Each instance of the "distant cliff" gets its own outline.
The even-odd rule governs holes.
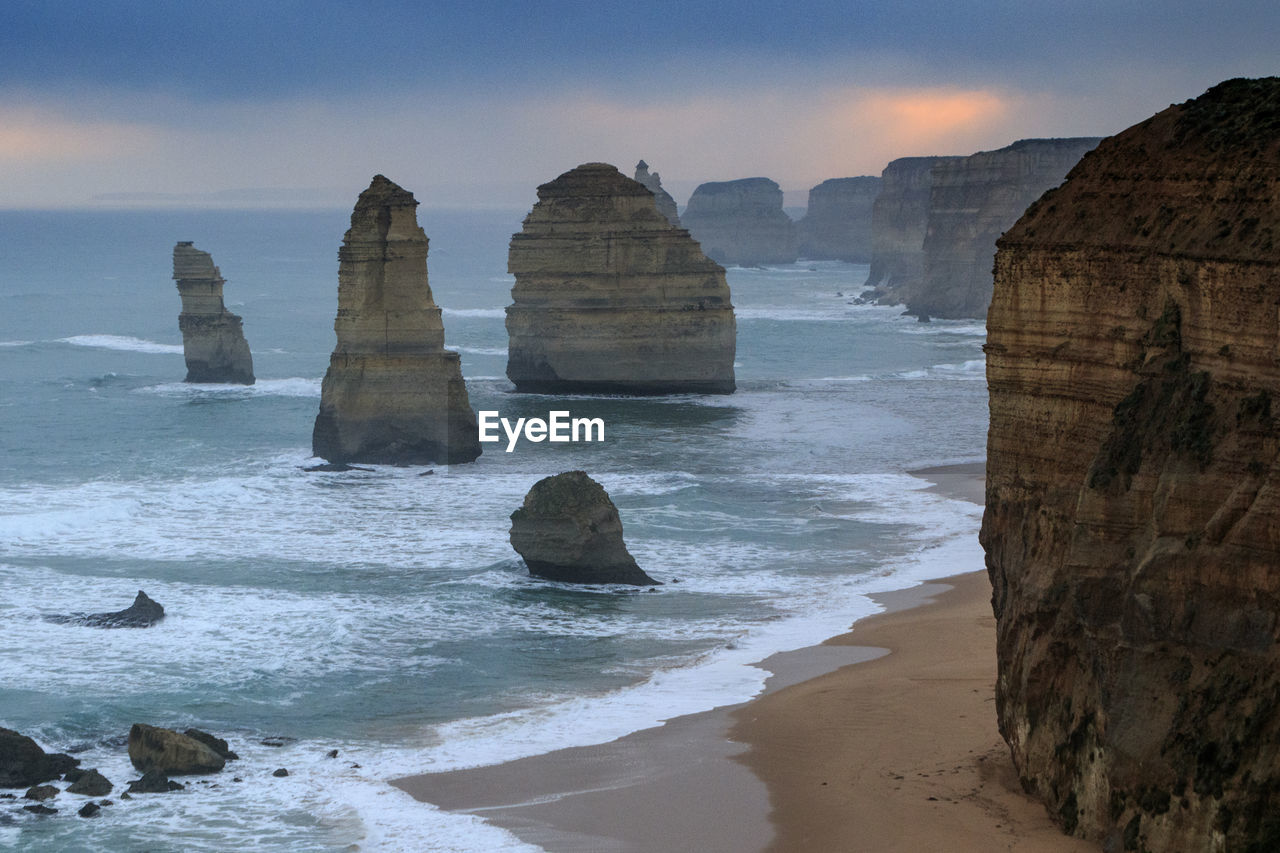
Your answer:
[[[721,264],[747,266],[775,263],[792,263],[798,258],[795,224],[783,210],[783,193],[775,182],[767,178],[749,178],[732,181],[704,183],[697,187],[691,197],[681,220],[708,256]]]
[[[391,464],[465,463],[481,455],[475,414],[471,408],[457,353],[445,350],[440,308],[434,303],[427,274],[428,239],[416,219],[417,202],[411,193],[379,174],[357,200],[339,255],[338,308],[334,326],[338,339],[323,381],[320,408],[313,428],[313,453],[334,463],[365,462]]]
[[[222,383],[251,385],[255,383],[251,353],[243,333],[242,319],[225,308],[223,297],[224,280],[208,253],[194,248],[192,242],[177,242],[173,252],[173,275],[182,303],[178,324],[183,337],[185,359],[188,371],[185,381],[195,383]]]
[[[662,186],[660,175],[656,172],[650,172],[646,161],[642,160],[637,164],[633,179],[640,183],[653,193],[657,208],[672,225],[678,228],[682,227],[676,203],[673,198]]]
[[[994,151],[980,152],[967,157],[940,159],[932,167],[927,233],[923,242],[923,277],[918,289],[906,295],[907,310],[916,316],[957,317],[984,317],[991,299],[992,267],[996,239],[1022,215],[1026,208],[1046,190],[1058,185],[1085,153],[1095,147],[1101,139],[1093,138],[1025,139]]]
[[[516,278],[505,320],[509,336],[507,375],[520,391],[543,393],[669,394],[674,393],[731,393],[735,387],[733,363],[736,346],[736,323],[724,269],[706,256],[686,230],[673,227],[657,209],[653,193],[609,164],[589,162],[538,187],[538,201],[510,242],[508,270]]]
[[[874,290],[873,296],[884,304],[901,304],[918,288],[923,276],[924,256],[923,248],[928,222],[932,169],[937,162],[958,158],[934,157],[908,157],[891,161],[882,172],[880,193],[874,201],[872,213],[872,252],[869,276],[865,285]]]
[[[1262,851],[1280,847],[1280,408],[1280,79],[1229,81],[1104,141],[1074,168],[1064,186],[1043,196],[999,242],[987,348],[990,401],[986,510],[982,531],[998,629],[997,716],[1024,785],[1066,830],[1118,851]]]
[[[799,255],[806,258],[843,260],[858,263],[869,263],[872,252],[872,214],[874,202],[880,191],[882,179],[874,176],[829,179],[809,191],[807,214],[796,225]]]

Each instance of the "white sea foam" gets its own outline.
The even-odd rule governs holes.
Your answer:
[[[880,374],[861,374],[845,376],[828,376],[808,381],[821,382],[856,382],[904,380],[944,380],[985,381],[985,359],[973,359],[958,363],[946,363],[935,365],[922,369]],[[796,385],[805,384],[806,380],[795,380],[788,384]]]
[[[464,309],[450,308],[442,308],[442,313],[447,316],[471,317],[482,318],[505,318],[506,314],[505,308],[468,308]]]
[[[6,348],[13,347],[24,347],[32,344],[34,342],[22,340],[14,340],[12,341],[0,341],[0,347]]]
[[[463,346],[462,345],[449,347],[460,352],[468,354],[505,356],[509,353],[507,347],[491,347]]]
[[[181,354],[185,351],[182,345],[164,344],[128,336],[103,334],[79,335],[58,339],[58,342],[85,347],[158,354]]]
[[[230,398],[271,396],[288,397],[319,398],[321,391],[322,379],[314,378],[291,377],[279,379],[259,379],[251,386],[231,384],[174,382],[148,386],[136,389],[136,393],[153,394],[166,397],[185,398],[225,397]]]

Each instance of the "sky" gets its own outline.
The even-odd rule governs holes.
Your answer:
[[[1086,0],[877,0],[707,3],[696,0],[625,3],[554,0],[439,2],[396,0],[173,0],[169,2],[6,0],[0,6],[0,208],[145,206],[348,207],[377,172],[410,189],[425,206],[529,208],[538,186],[583,162],[608,161],[629,174],[643,157],[681,204],[700,182],[766,176],[783,186],[789,204],[803,205],[808,188],[828,178],[879,173],[894,157],[986,151],[1026,137],[1109,135],[1227,78],[1280,74],[1280,4],[1264,0],[1139,2]]]

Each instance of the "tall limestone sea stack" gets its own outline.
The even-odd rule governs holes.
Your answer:
[[[178,324],[183,336],[185,359],[188,371],[185,381],[193,383],[221,383],[251,385],[255,383],[251,354],[244,336],[242,318],[226,310],[223,300],[224,280],[208,253],[194,248],[191,241],[177,243],[173,252],[173,275],[182,303]]]
[[[907,310],[914,315],[950,318],[984,317],[991,299],[992,265],[996,241],[1045,190],[1058,185],[1084,154],[1098,145],[1099,137],[1055,139],[1024,139],[998,150],[981,152],[962,158],[941,158],[932,166],[927,230],[923,243],[923,273],[919,288],[906,294]]]
[[[676,203],[672,196],[662,187],[660,176],[657,172],[650,172],[648,164],[642,159],[637,165],[633,179],[642,184],[654,194],[657,208],[668,220],[672,226],[679,228],[681,224]]]
[[[664,394],[677,393],[731,393],[734,389],[735,319],[723,268],[706,257],[687,231],[673,227],[656,207],[653,193],[609,164],[589,163],[578,167],[537,188],[539,199],[510,243],[509,270],[516,280],[506,318],[509,341],[508,376],[520,392],[544,393]]]
[[[1280,79],[1229,81],[1104,141],[1077,166],[1061,188],[1045,194],[999,242],[987,347],[990,403],[986,509],[982,529],[998,631],[997,712],[1022,782],[1067,832],[1101,842],[1105,850],[1186,851],[1280,850],[1280,409]]]
[[[334,325],[338,340],[323,382],[321,402],[313,433],[313,453],[334,463],[360,462],[394,464],[464,463],[480,456],[476,418],[470,406],[457,353],[445,350],[441,312],[433,300],[427,274],[428,239],[416,219],[416,201],[412,194],[379,174],[358,198],[339,255],[338,311]]]
[[[874,204],[881,188],[882,178],[873,176],[828,179],[810,190],[806,214],[796,225],[799,252],[802,257],[814,259],[831,259],[865,264],[871,259],[872,245],[872,217]]]
[[[722,182],[703,183],[696,188],[684,212],[682,223],[702,246],[708,257],[722,264],[745,266],[795,262],[798,257],[795,224],[783,210],[783,194],[778,184],[768,178],[759,177]]]

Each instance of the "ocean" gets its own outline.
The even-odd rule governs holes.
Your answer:
[[[980,566],[979,506],[938,495],[908,470],[983,458],[987,417],[981,322],[917,322],[896,308],[852,304],[868,267],[829,261],[727,271],[739,328],[735,395],[652,398],[519,396],[505,377],[506,245],[527,211],[453,211],[422,208],[432,292],[444,315],[446,346],[459,351],[472,405],[514,420],[560,409],[606,422],[603,443],[488,445],[476,464],[309,474],[311,431],[334,334],[338,250],[349,212],[183,211],[0,211],[0,722],[101,770],[116,786],[112,805],[91,821],[74,816],[83,798],[63,793],[52,803],[61,813],[40,818],[0,800],[0,850],[533,851],[502,830],[416,802],[385,782],[396,775],[481,765],[614,738],[680,715],[745,700],[759,692],[768,673],[751,665],[773,652],[815,644],[877,609],[866,595]],[[575,587],[530,578],[508,542],[509,516],[540,477],[585,469],[617,503],[631,554],[662,585],[654,591]],[[179,239],[211,253],[226,279],[226,305],[243,318],[258,380],[254,387],[186,385],[170,252]],[[227,739],[242,758],[217,776],[184,778],[186,791],[119,799],[133,771],[123,745],[132,722],[207,730]],[[165,621],[147,630],[105,630],[46,621],[47,615],[124,609],[140,589],[166,607]]]

